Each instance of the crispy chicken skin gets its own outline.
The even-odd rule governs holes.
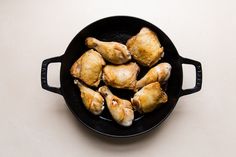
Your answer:
[[[144,86],[157,81],[158,82],[162,83],[167,81],[169,79],[171,71],[171,67],[172,68],[170,64],[168,63],[161,63],[157,65],[152,68],[146,73],[144,77],[137,81],[136,85],[135,90],[136,91]]]
[[[132,91],[135,87],[137,80],[136,80],[138,72],[139,72],[139,66],[135,63],[131,62],[131,63],[124,65],[106,65],[103,70],[103,73],[102,78],[105,83],[106,84],[116,88],[131,89]]]
[[[70,70],[71,75],[75,77],[75,78],[79,78],[81,80],[86,84],[90,86],[94,86],[96,87],[99,85],[102,73],[102,68],[105,64],[105,62],[102,57],[99,53],[91,49],[84,53],[72,66]]]
[[[145,86],[140,90],[136,93],[135,94],[133,98],[132,97],[131,102],[133,106],[138,112],[143,113],[151,112],[152,111],[158,107],[163,103],[167,102],[168,98],[166,93],[162,90],[160,85],[158,82],[154,82],[154,83],[149,84]]]
[[[80,88],[81,96],[83,103],[87,110],[88,110],[95,115],[100,115],[102,112],[104,108],[104,100],[100,93],[93,90],[87,87],[81,83],[77,80],[74,80],[74,83],[78,86],[79,90]]]
[[[85,44],[90,48],[92,48],[96,50],[102,55],[104,59],[114,64],[122,64],[128,62],[130,59],[131,61],[131,55],[126,46],[120,43],[116,42],[109,42],[99,41],[99,40],[92,37],[88,37],[87,39],[86,37]]]
[[[143,27],[137,35],[129,39],[126,44],[128,49],[135,60],[140,64],[144,66],[152,67],[153,65],[159,61],[164,54],[164,48],[162,47],[156,34],[149,29],[145,27]]]
[[[134,117],[134,111],[133,111],[131,103],[127,100],[122,99],[112,94],[108,87],[107,86],[103,86],[99,88],[99,91],[105,99],[106,101],[106,103],[110,113],[115,121],[119,124],[123,126],[129,126],[132,124]]]

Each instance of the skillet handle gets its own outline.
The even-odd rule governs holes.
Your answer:
[[[181,89],[180,97],[181,96],[182,96],[194,93],[200,91],[202,86],[202,67],[200,62],[185,58],[182,58],[182,64],[190,64],[194,66],[195,66],[196,72],[196,83],[194,88],[188,89],[183,89],[185,90]]]
[[[48,83],[47,77],[48,65],[51,63],[61,62],[61,56],[57,56],[59,57],[55,57],[47,59],[42,62],[41,75],[41,85],[43,89],[59,94],[61,94],[61,88],[53,87],[49,86]]]

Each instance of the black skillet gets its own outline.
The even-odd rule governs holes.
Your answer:
[[[41,75],[41,84],[43,89],[59,94],[63,96],[69,108],[76,118],[81,121],[84,125],[98,133],[113,137],[129,137],[139,135],[149,131],[158,126],[165,120],[174,108],[179,98],[179,97],[197,92],[201,89],[202,81],[202,70],[200,62],[181,57],[178,53],[174,45],[165,33],[149,22],[137,18],[125,16],[113,16],[115,17],[110,17],[99,20],[87,26],[75,36],[62,56],[52,58],[44,60],[42,64]],[[85,45],[85,38],[90,36],[106,41],[116,41],[125,44],[128,39],[139,32],[142,27],[147,27],[156,33],[164,49],[165,55],[161,62],[165,61],[171,64],[172,70],[170,78],[167,85],[164,87],[168,96],[168,102],[164,104],[159,108],[150,113],[143,115],[135,114],[135,119],[133,123],[130,127],[122,127],[115,123],[110,116],[109,112],[106,109],[101,116],[95,116],[88,112],[83,105],[80,97],[80,93],[77,87],[73,83],[73,78],[70,74],[69,71],[73,63],[88,49]],[[183,75],[182,68],[182,64],[190,64],[196,67],[196,83],[194,88],[182,90]],[[57,62],[61,62],[60,79],[61,88],[58,88],[49,86],[47,82],[47,74],[48,64]],[[130,91],[111,88],[112,92],[119,97],[130,100],[134,93]],[[138,77],[142,77],[148,69],[142,67]]]

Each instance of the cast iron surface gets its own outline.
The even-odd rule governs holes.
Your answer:
[[[190,94],[198,91],[201,89],[202,81],[202,73],[201,64],[198,62],[190,59],[182,58],[178,53],[174,45],[164,32],[152,24],[146,21],[137,18],[125,16],[115,16],[102,19],[91,24],[86,27],[76,35],[69,45],[65,53],[61,56],[44,60],[42,64],[41,77],[41,83],[43,88],[45,89],[62,95],[70,109],[77,118],[79,120],[89,128],[101,134],[114,137],[130,137],[144,133],[161,124],[168,116],[174,108],[180,96]],[[105,41],[116,41],[125,44],[128,39],[139,32],[142,27],[147,27],[156,33],[164,49],[165,54],[161,62],[165,61],[171,64],[172,68],[171,75],[167,85],[162,87],[165,89],[168,96],[168,102],[164,104],[159,108],[148,114],[142,115],[135,113],[135,119],[133,123],[130,127],[124,127],[120,126],[113,121],[107,109],[105,109],[101,116],[95,116],[87,111],[82,103],[79,90],[73,83],[73,78],[70,74],[70,69],[73,63],[88,49],[85,45],[85,38],[90,36]],[[182,90],[182,83],[183,79],[182,64],[192,64],[196,69],[196,84],[194,88],[190,89]],[[47,79],[47,68],[49,64],[54,62],[61,62],[60,80],[61,86],[60,88],[52,87],[48,86]],[[133,91],[110,88],[114,94],[121,98],[129,100],[134,95]],[[138,76],[139,79],[146,73],[148,69],[140,66],[141,70]],[[103,83],[99,84],[103,86]],[[96,90],[98,88],[92,88]]]

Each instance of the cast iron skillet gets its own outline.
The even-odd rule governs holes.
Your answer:
[[[178,53],[174,45],[164,32],[149,22],[137,18],[125,16],[113,16],[115,17],[110,17],[99,20],[89,25],[77,34],[71,42],[63,55],[56,57],[44,60],[42,64],[41,75],[41,84],[43,89],[59,94],[63,96],[69,108],[78,120],[80,120],[84,125],[98,133],[113,137],[129,137],[139,135],[149,131],[162,123],[168,116],[174,108],[179,98],[179,97],[197,92],[201,89],[202,81],[202,71],[201,64],[197,61],[181,57]],[[106,108],[101,116],[95,116],[87,111],[82,103],[80,96],[80,92],[77,87],[73,83],[73,78],[69,72],[72,65],[88,48],[85,45],[85,38],[90,36],[106,41],[117,41],[125,44],[128,39],[139,32],[142,27],[148,27],[157,34],[161,43],[164,47],[165,55],[161,62],[166,61],[172,65],[172,70],[168,85],[165,85],[166,92],[168,96],[168,102],[152,112],[144,115],[135,114],[135,119],[133,123],[130,127],[124,127],[120,126],[113,121],[109,113]],[[196,83],[194,88],[182,90],[183,73],[182,72],[182,64],[192,64],[196,69]],[[61,62],[60,79],[61,88],[58,88],[49,86],[47,82],[47,70],[49,63]],[[119,90],[111,88],[112,92],[119,97],[130,100],[134,93],[127,90]],[[138,77],[142,77],[148,69],[140,66],[141,70]]]

